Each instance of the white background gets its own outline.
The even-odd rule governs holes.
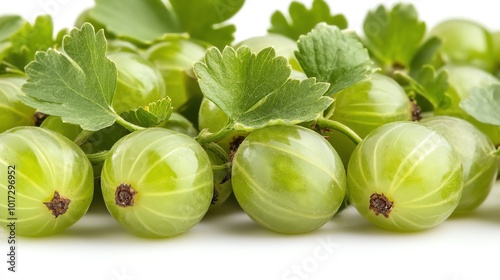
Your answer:
[[[203,221],[186,234],[170,239],[152,240],[137,238],[124,231],[106,212],[104,208],[95,207],[79,222],[62,234],[46,238],[18,238],[18,272],[14,274],[7,271],[7,244],[5,231],[0,231],[0,279],[94,279],[117,280],[176,279],[370,279],[424,279],[439,280],[500,279],[498,255],[500,248],[500,186],[498,182],[486,203],[468,217],[451,219],[432,230],[411,234],[400,234],[388,232],[368,225],[352,207],[336,216],[321,229],[310,234],[289,236],[272,233],[258,227],[232,202],[219,209],[209,212]],[[462,1],[423,1],[413,1],[421,17],[431,27],[444,18],[457,17],[474,19],[492,30],[500,30],[499,5],[490,0]],[[57,29],[71,26],[80,10],[93,4],[91,0],[29,0],[14,1],[0,0],[0,14],[17,13],[32,21],[37,14],[52,13]],[[290,1],[248,0],[243,9],[231,22],[237,25],[237,41],[266,33],[271,13],[277,9],[286,10]],[[344,13],[348,18],[350,28],[360,31],[362,20],[368,10],[382,3],[390,5],[396,1],[346,0],[331,0],[330,5],[335,13]],[[301,0],[309,6],[312,1]]]

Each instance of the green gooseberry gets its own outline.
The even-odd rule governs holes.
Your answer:
[[[141,106],[146,106],[161,99],[166,97],[165,83],[159,71],[148,61],[137,54],[130,52],[112,52],[106,56],[115,63],[117,68],[118,74],[117,84],[113,98],[112,105],[116,112],[120,114],[126,111],[137,108]]]
[[[204,216],[208,210],[213,196],[213,174],[209,157],[203,149],[195,140],[188,136],[172,130],[157,127],[137,131],[130,134],[117,141],[110,151],[104,162],[101,177],[101,185],[104,201],[109,212],[125,229],[138,236],[152,238],[168,237],[178,235],[187,231],[198,223]]]
[[[0,134],[0,169],[5,171],[0,173],[0,191],[5,194],[0,202],[0,223],[4,229],[11,222],[10,218],[16,218],[16,234],[24,236],[43,236],[52,235],[63,231],[78,221],[87,211],[93,198],[93,173],[91,165],[84,153],[78,146],[62,135],[48,129],[32,126],[27,127],[17,127]]]
[[[162,127],[177,131],[178,132],[185,134],[193,138],[197,136],[199,132],[198,131],[191,122],[185,117],[178,113],[174,112],[173,112],[169,119],[164,123],[159,126]]]
[[[26,82],[26,78],[24,76],[12,75],[2,75],[0,78],[0,133],[17,126],[31,126],[35,125],[35,117],[36,110],[24,104],[17,96],[24,95],[21,89],[22,85]]]
[[[356,84],[334,95],[335,101],[334,105],[335,107],[333,114],[330,119],[341,123],[347,126],[362,138],[378,127],[385,124],[397,121],[407,121],[413,119],[414,106],[407,96],[403,88],[395,81],[391,78],[381,74],[375,73],[367,80]],[[325,135],[329,136],[329,141],[341,157],[345,167],[347,168],[349,159],[356,146],[349,138],[342,133],[337,131],[332,131]]]
[[[241,144],[235,154],[232,164],[232,184],[235,197],[242,208],[252,220],[262,227],[276,232],[293,234],[309,232],[319,228],[329,221],[342,204],[346,191],[345,170],[340,158],[330,144],[319,134],[309,129],[299,126],[285,126],[279,125],[259,129],[249,134]]]
[[[444,136],[427,126],[413,122],[393,122],[379,127],[366,136],[354,151],[349,162],[347,173],[347,196],[350,202],[366,220],[373,224],[388,230],[406,232],[425,230],[437,226],[448,218],[456,208],[460,200],[464,181],[462,162],[460,156]]]
[[[495,59],[493,39],[490,32],[483,26],[477,22],[465,19],[448,19],[439,23],[430,30],[429,36],[435,36],[441,40],[441,45],[438,51],[438,59],[445,64],[453,64],[474,66],[489,72],[493,72],[495,68]]]
[[[215,133],[219,131],[228,123],[229,119],[227,115],[215,104],[207,98],[203,98],[201,105],[199,110],[198,119],[199,130],[208,129],[208,131]],[[242,139],[248,135],[248,133],[239,131],[232,131],[230,134],[217,142],[229,155],[238,146]]]
[[[437,116],[424,119],[421,122],[442,134],[456,150],[461,158],[464,171],[464,185],[461,198],[453,214],[465,214],[470,212],[482,204],[489,194],[497,176],[497,160],[494,155],[495,148],[491,140],[473,125],[466,121],[458,118],[447,116]]]
[[[262,36],[257,36],[249,38],[236,44],[235,48],[238,48],[242,46],[246,46],[250,48],[253,52],[257,53],[266,48],[272,46],[275,50],[277,56],[282,56],[287,58],[292,68],[292,77],[302,79],[308,78],[303,72],[303,70],[295,56],[295,51],[298,51],[297,42],[285,36],[278,34],[267,34]]]
[[[192,69],[194,63],[202,60],[205,55],[206,47],[194,40],[179,38],[174,38],[154,44],[146,50],[144,55],[160,72],[165,84],[167,95],[171,98],[173,107],[175,111],[183,115],[197,127],[197,115],[203,95],[197,81]]]
[[[77,137],[82,131],[81,127],[77,125],[72,124],[63,122],[61,117],[57,116],[49,116],[45,118],[45,120],[41,123],[40,127],[52,130],[53,131],[57,132],[64,136],[68,138],[69,140],[74,141]]]

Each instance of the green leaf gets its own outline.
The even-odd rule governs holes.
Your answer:
[[[44,15],[37,17],[33,25],[27,22],[16,32],[9,38],[10,46],[5,54],[4,61],[20,70],[24,70],[24,67],[35,58],[35,53],[38,51],[45,51],[54,45],[53,32],[53,24],[51,16],[47,15]]]
[[[408,68],[413,58],[419,49],[425,34],[426,28],[425,23],[419,20],[417,11],[412,4],[398,3],[390,10],[381,4],[377,9],[369,11],[363,23],[363,28],[366,39],[365,43],[371,54],[385,66],[396,66],[396,68]]]
[[[70,31],[67,29],[65,28],[58,31],[54,40],[54,48],[58,48],[62,46],[62,43],[65,36],[69,34]]]
[[[0,42],[0,63],[4,58],[4,57],[6,54],[8,50],[11,46],[11,43],[7,41],[3,42]]]
[[[500,83],[495,83],[493,84],[486,84],[481,87],[475,87],[470,89],[467,97],[463,99],[460,103],[460,107],[470,115],[477,119],[478,121],[489,124],[500,126]]]
[[[189,33],[192,38],[207,42],[221,49],[227,45],[230,45],[234,39],[233,33],[237,30],[234,25],[228,25],[218,26],[236,14],[244,4],[244,0],[206,0],[202,1],[196,0],[170,0],[173,9],[179,20],[183,30]]]
[[[96,6],[90,10],[90,17],[106,27],[106,32],[110,32],[120,38],[126,39],[142,45],[150,45],[157,41],[176,33],[179,37],[183,33],[189,33],[190,37],[199,40],[212,44],[221,48],[235,40],[233,35],[236,29],[234,25],[224,25],[224,22],[238,12],[243,5],[244,0],[169,0],[170,7],[161,0],[96,0]]]
[[[430,102],[434,108],[439,108],[443,103],[446,97],[445,94],[448,88],[448,74],[445,70],[436,71],[433,66],[427,65],[422,68],[412,77],[403,72],[396,72],[395,74],[397,78],[401,78],[406,81],[408,85],[406,89],[408,91],[412,91],[420,95]]]
[[[7,40],[13,34],[23,26],[26,22],[22,17],[15,15],[9,15],[5,16],[1,16],[0,19],[0,42]]]
[[[441,45],[441,40],[436,37],[432,37],[427,40],[422,45],[414,56],[411,62],[410,67],[410,72],[418,71],[426,65],[432,64],[432,62],[437,53],[438,50]]]
[[[181,33],[182,31],[174,15],[161,0],[95,0],[96,5],[91,11],[91,17],[106,26],[107,31],[111,32],[117,36],[131,39],[146,43],[150,43],[167,33]]]
[[[264,49],[257,54],[251,52],[248,47],[244,46],[236,50],[231,47],[225,47],[222,53],[216,48],[210,48],[207,52],[203,62],[197,62],[194,67],[195,72],[199,80],[200,87],[204,95],[218,106],[227,114],[231,122],[236,130],[250,131],[262,127],[275,124],[295,124],[316,119],[332,103],[332,99],[323,95],[328,88],[328,83],[317,83],[314,78],[301,81],[290,78],[291,70],[286,58],[275,55],[275,51],[272,47]]]
[[[127,121],[136,125],[143,127],[153,127],[169,119],[173,109],[171,105],[171,101],[168,97],[160,100],[156,102],[151,103],[146,107],[141,107],[122,113],[122,117]]]
[[[267,31],[271,33],[277,33],[288,37],[294,40],[298,40],[300,35],[306,34],[320,22],[324,22],[328,24],[337,26],[341,29],[346,29],[348,24],[346,18],[342,15],[332,15],[328,4],[323,0],[314,0],[311,9],[307,9],[305,5],[295,1],[290,4],[289,11],[290,15],[288,19],[281,11],[276,11],[271,18],[271,26]]]
[[[328,95],[331,95],[355,84],[360,81],[367,79],[375,70],[373,67],[367,51],[361,43],[355,33],[348,31],[341,31],[338,27],[326,25],[325,23],[319,23],[311,32],[306,35],[302,35],[298,41],[298,50],[296,53],[296,57],[305,73],[309,77],[314,77],[321,82],[327,82],[331,84]]]
[[[28,78],[22,89],[28,96],[21,97],[24,102],[44,113],[51,115],[61,116],[64,122],[80,125],[84,130],[95,131],[112,125],[119,117],[110,106],[116,86],[117,74],[116,65],[106,57],[106,40],[102,30],[96,33],[92,25],[87,23],[80,29],[74,28],[69,35],[64,38],[63,43],[64,54],[52,49],[45,52],[38,52],[34,61],[25,68]]]

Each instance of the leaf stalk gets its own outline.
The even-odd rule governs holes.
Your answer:
[[[338,131],[342,133],[350,139],[354,144],[358,145],[362,140],[362,138],[356,133],[351,129],[345,125],[339,122],[320,117],[321,118],[319,118],[315,120],[317,125],[322,128],[326,128],[331,129]]]

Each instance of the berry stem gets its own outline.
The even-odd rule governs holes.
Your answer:
[[[129,122],[122,118],[123,117],[118,116],[116,120],[116,122],[129,131],[132,132],[144,129],[144,127],[139,126]]]
[[[2,61],[2,64],[5,66],[6,70],[5,68],[6,73],[21,75],[25,75],[25,72],[17,68],[17,67],[10,63],[5,61]]]
[[[206,149],[211,151],[212,152],[224,162],[229,162],[229,158],[225,150],[217,144],[212,142],[213,143],[206,143],[201,145]]]
[[[358,144],[362,141],[362,138],[358,135],[351,129],[345,125],[339,122],[338,122],[321,117],[315,120],[317,125],[322,128],[326,128],[331,129],[338,131],[342,133],[350,139],[353,143],[357,145]]]
[[[93,134],[96,131],[82,130],[77,136],[74,140],[74,143],[78,145],[78,146],[82,146]]]
[[[109,151],[107,150],[103,151],[101,151],[97,153],[90,154],[86,154],[87,157],[92,164],[99,164],[103,162],[107,156]]]
[[[215,172],[222,171],[226,172],[231,169],[231,163],[227,162],[227,163],[219,165],[212,165],[212,170]]]
[[[207,143],[217,142],[218,141],[224,138],[231,133],[234,129],[233,124],[229,124],[227,125],[217,132],[213,133],[209,132],[207,129],[203,129],[195,139],[197,141],[201,144],[203,145]]]

